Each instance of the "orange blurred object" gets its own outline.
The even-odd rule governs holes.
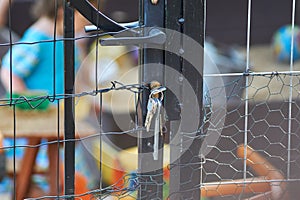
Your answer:
[[[87,187],[88,183],[87,179],[81,174],[79,173],[75,173],[75,195],[79,195],[87,193],[90,190]],[[83,195],[85,196],[81,196],[80,199],[85,200],[90,200],[92,197],[92,195]]]
[[[86,194],[90,190],[87,187],[88,183],[87,179],[80,173],[79,172],[75,172],[75,189],[74,193],[75,195],[79,195],[79,198],[83,200],[88,200],[92,199],[92,195],[90,194]],[[63,165],[61,165],[60,170],[60,177],[61,191],[63,195],[64,189],[64,172],[63,168],[64,169]],[[86,195],[84,195],[85,193]]]
[[[234,180],[230,181],[226,181],[207,183],[201,188],[201,196],[204,197],[212,197],[230,195],[235,195],[243,193],[264,193],[270,191],[270,184],[266,182],[262,182],[266,180],[265,177],[259,177],[257,178],[250,178],[245,180],[243,179]]]
[[[204,183],[204,185],[201,189],[201,196],[206,197],[210,197],[230,195],[237,195],[243,193],[259,193],[259,194],[248,199],[251,200],[266,199],[267,197],[273,199],[278,199],[287,198],[287,194],[283,194],[287,184],[283,183],[284,177],[281,172],[277,169],[262,156],[256,152],[250,147],[242,145],[238,145],[237,152],[237,156],[240,158],[245,158],[248,166],[252,168],[259,177],[227,181],[214,182],[208,183]],[[272,182],[269,181],[272,180]]]

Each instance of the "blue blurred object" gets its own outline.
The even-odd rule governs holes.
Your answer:
[[[4,193],[11,193],[9,192],[13,191],[13,181],[12,179],[8,177],[4,177],[2,181],[0,183],[0,194],[2,195]]]
[[[138,180],[137,173],[133,171],[134,172],[132,172],[128,175],[130,176],[128,182],[129,182],[128,187],[129,191],[135,191],[138,185]]]
[[[293,53],[293,60],[298,60],[300,57],[300,30],[298,26],[294,26],[294,32],[291,25],[285,25],[278,29],[273,35],[271,45],[273,53],[276,58],[279,62],[289,62],[291,57],[291,51],[292,35],[294,34]]]

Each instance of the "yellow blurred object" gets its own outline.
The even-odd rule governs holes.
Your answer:
[[[110,111],[114,114],[126,113],[130,113],[135,111],[135,95],[131,91],[125,90],[117,90],[119,91],[114,91],[107,93],[103,95],[103,108]],[[127,69],[121,72],[121,73],[117,80],[123,84],[127,85],[128,84],[137,84],[138,82],[138,76],[139,68],[135,67],[137,68]]]
[[[84,96],[80,97],[76,97],[75,100],[75,118],[80,121],[86,118],[89,114],[91,107],[91,97],[87,96]],[[59,105],[60,107],[60,112],[63,113],[64,111],[64,103],[62,100]]]
[[[84,60],[77,74],[75,86],[76,86],[76,93],[93,91],[97,88],[98,89],[110,88],[112,85],[111,81],[117,81],[126,85],[129,84],[135,84],[139,83],[138,79],[139,69],[138,67],[133,67],[136,65],[136,61],[131,51],[127,47],[121,46],[105,46],[97,45],[94,43],[91,48],[91,50],[87,57]],[[132,92],[125,90],[123,91],[119,90],[117,91],[111,91],[103,94],[103,110],[110,111],[116,113],[132,112],[135,108],[134,99],[134,95]],[[92,100],[91,101],[97,108],[99,100],[99,96],[90,96]]]
[[[79,97],[75,98],[75,112],[76,120],[82,120],[87,117],[90,111],[91,106],[91,102],[90,102],[91,100],[89,96],[81,96],[83,97]]]
[[[138,148],[136,147],[132,147],[121,151],[117,156],[117,158],[120,163],[120,164],[125,171],[128,172],[136,171],[138,167]],[[170,158],[170,146],[165,144],[164,146],[163,167],[163,168],[167,168],[168,164],[169,166]]]
[[[108,184],[115,184],[118,182],[120,183],[116,185],[122,185],[122,176],[131,172],[137,171],[138,165],[138,147],[133,147],[120,151],[117,150],[102,140],[102,159],[103,181]],[[166,169],[168,168],[170,155],[170,150],[169,145],[164,145],[164,157],[163,164],[164,162],[163,168]],[[99,142],[94,142],[94,155],[96,158],[100,158],[100,153],[99,155],[100,149]],[[100,162],[97,162],[99,169],[100,167]]]
[[[101,147],[102,145],[101,153],[102,151],[101,159],[102,157],[102,171],[103,177],[102,177],[104,182],[110,185],[115,184],[116,179],[118,179],[118,177],[114,177],[114,174],[116,170],[123,170],[119,168],[117,169],[115,169],[115,159],[116,159],[119,152],[107,143],[103,141],[102,141]],[[95,158],[100,158],[100,148],[99,141],[95,141],[93,147],[93,154]],[[98,160],[97,164],[99,169],[100,169],[100,161]]]
[[[3,135],[0,131],[0,148],[3,148]],[[0,149],[0,153],[3,153],[4,149]]]

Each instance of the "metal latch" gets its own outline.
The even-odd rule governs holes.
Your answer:
[[[161,45],[165,43],[166,41],[166,34],[157,28],[153,28],[148,31],[148,35],[144,36],[125,37],[119,36],[121,37],[108,38],[102,39],[100,40],[100,44],[103,46],[118,46],[131,45],[150,44],[154,44]]]

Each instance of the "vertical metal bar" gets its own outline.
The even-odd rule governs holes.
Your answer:
[[[69,6],[69,1],[66,0],[64,6],[64,38],[66,39],[64,42],[64,62],[65,73],[64,77],[65,87],[65,94],[74,94],[74,80],[75,76],[74,65],[74,39],[74,22],[74,9]],[[65,187],[64,189],[65,195],[74,195],[74,187],[75,165],[75,142],[66,142],[64,146],[64,179],[65,177],[64,183]],[[64,123],[65,139],[67,140],[75,138],[75,126],[73,118],[74,110],[74,98],[65,98],[64,117]],[[74,199],[73,197],[69,199]]]
[[[180,154],[180,138],[175,136],[179,133],[178,132],[180,124],[181,114],[181,107],[180,105],[182,101],[182,86],[181,82],[179,82],[182,71],[182,60],[179,56],[174,53],[169,52],[165,52],[166,54],[165,58],[166,66],[169,66],[173,69],[178,72],[176,75],[171,78],[166,77],[166,85],[173,85],[173,91],[169,90],[166,91],[165,100],[165,107],[167,114],[167,119],[170,123],[169,138],[170,136],[170,181],[169,196],[170,200],[180,199],[180,173],[179,160],[177,159]],[[173,1],[167,0],[166,7],[167,14],[166,17],[166,28],[172,30],[182,33],[182,25],[178,20],[183,19],[182,12],[182,1]],[[179,49],[174,50],[179,52]]]
[[[289,94],[288,121],[288,144],[287,149],[288,153],[287,164],[287,175],[286,177],[288,181],[290,179],[291,167],[291,145],[292,125],[292,118],[293,98],[293,77],[294,76],[290,75],[289,88]],[[292,33],[291,42],[290,66],[290,71],[291,73],[294,69],[294,49],[295,25],[295,20],[296,6],[296,2],[297,1],[293,0],[292,7]]]
[[[102,168],[103,170],[102,163],[103,158],[102,156],[103,148],[102,144],[103,138],[102,134],[103,128],[103,114],[102,116],[103,112],[102,110],[103,106],[103,93],[100,93],[99,98],[99,104],[100,108],[98,118],[99,116],[99,129],[100,133],[99,138],[99,165],[100,175],[99,179],[100,181],[99,185],[99,189],[102,190],[103,184],[103,173]]]
[[[138,158],[138,171],[141,177],[141,186],[139,189],[139,199],[162,199],[163,197],[163,150],[163,138],[160,133],[158,159],[154,160],[152,153],[154,140],[153,131],[148,132],[142,132],[143,136],[138,138],[138,150],[139,154]],[[142,71],[140,79],[142,83],[148,83],[155,80],[164,85],[164,52],[158,48],[147,49],[147,44],[144,44],[141,57]],[[165,4],[164,0],[158,0],[156,4],[149,0],[141,0],[140,5],[140,22],[146,27],[164,27],[164,16]],[[142,120],[143,124],[147,111],[147,104],[149,93],[149,91],[144,91],[142,95]],[[147,28],[144,31],[147,32]]]
[[[61,176],[60,171],[60,158],[59,160],[60,156],[60,102],[61,104],[60,100],[57,100],[57,159],[58,157],[57,161],[57,165],[56,178],[56,195],[59,200],[60,192],[60,174]]]
[[[14,104],[13,106],[13,128],[14,126],[13,131],[14,135],[13,140],[13,174],[14,172],[13,177],[13,199],[16,200],[17,198],[17,180],[16,163],[16,109]],[[12,100],[9,101],[12,102]]]
[[[8,17],[8,26],[10,31],[9,32],[9,50],[10,60],[9,64],[10,76],[10,85],[9,90],[10,106],[13,106],[13,134],[14,132],[13,141],[13,199],[16,200],[17,198],[17,193],[16,195],[17,190],[16,185],[17,187],[17,182],[16,163],[16,118],[15,105],[13,105],[12,97],[13,89],[12,91],[13,86],[12,75],[12,65],[13,67],[12,58],[13,60],[12,54],[12,50],[13,44],[11,27],[12,23],[12,2],[13,1],[9,0]]]
[[[200,173],[201,161],[199,156],[202,139],[200,136],[201,132],[199,132],[194,135],[194,139],[189,147],[189,151],[186,151],[181,157],[180,165],[181,171],[180,175],[181,185],[180,189],[183,191],[182,195],[183,199],[193,199],[195,200],[200,199]],[[188,1],[183,1],[183,15],[184,19],[183,30],[183,34],[189,36],[202,46],[204,46],[204,6],[203,1],[193,0]],[[201,49],[197,55],[201,58],[200,60],[202,64],[197,65],[199,66],[194,66],[185,60],[183,62],[183,74],[188,80],[196,95],[199,106],[199,110],[194,110],[194,112],[200,112],[199,115],[200,125],[202,125],[203,117],[202,107],[203,91],[203,49]],[[188,90],[188,85],[184,83],[182,92],[183,94],[183,105],[189,105],[193,101],[189,95]],[[190,54],[194,53],[192,48],[188,46],[189,42],[187,41],[183,41],[183,49],[186,54]],[[196,120],[190,117],[192,116],[197,116],[197,113],[190,113],[193,115],[188,115],[189,119],[185,119],[189,121]],[[185,138],[183,138],[183,142],[185,142]],[[194,131],[192,130],[186,129],[189,131]],[[189,179],[191,181],[188,183]]]
[[[248,126],[249,120],[249,76],[246,76],[245,79],[245,99],[244,112],[245,117],[244,122],[244,148],[243,167],[243,177],[244,181],[246,181],[247,175],[247,151],[249,124]],[[246,72],[248,72],[250,68],[250,48],[251,30],[251,26],[252,0],[248,0],[248,4],[247,21],[247,37],[246,56]],[[244,194],[244,192],[242,192],[239,196],[240,199],[242,199]]]
[[[54,76],[53,77],[53,94],[50,95],[53,95],[53,101],[55,100],[56,96],[56,75],[55,77],[56,71],[56,41],[57,37],[56,33],[57,27],[57,16],[58,4],[57,0],[55,0],[54,7],[55,5],[55,9],[54,20],[55,20],[54,27],[53,32],[54,30],[53,39],[53,72]]]
[[[204,46],[204,6],[203,1],[191,0],[183,0],[179,1],[167,1],[166,20],[166,28],[181,32],[180,44],[179,49],[174,51],[181,55],[188,54],[198,56],[197,60],[201,62],[196,67],[185,59],[169,52],[166,52],[166,65],[177,71],[177,77],[170,77],[166,81],[168,85],[176,85],[177,89],[175,89],[176,94],[167,93],[166,98],[166,107],[168,119],[170,122],[170,151],[171,155],[170,172],[170,192],[169,199],[200,199],[200,177],[201,167],[199,153],[202,141],[202,134],[200,126],[198,130],[192,130],[188,127],[182,127],[181,124],[182,117],[185,117],[184,121],[194,121],[199,120],[201,127],[203,116],[202,110],[203,80],[202,74],[203,70],[203,48],[198,52],[193,52],[194,48],[189,46],[190,42],[188,38],[195,40],[199,45]],[[190,106],[193,101],[189,91],[189,83],[196,96],[198,105],[198,109],[193,110],[189,115],[183,115],[181,109],[185,109]],[[192,138],[187,137],[185,132],[190,133],[191,131],[195,133],[188,135],[193,137],[192,143],[188,141]],[[198,119],[192,118],[198,115]],[[181,80],[186,79],[186,81]]]
[[[247,162],[246,164],[247,159],[246,154],[247,156],[247,147],[246,149],[248,142],[248,131],[249,109],[249,76],[246,76],[245,95],[245,111],[244,130],[244,161],[243,166],[244,164],[243,171],[243,179],[246,180],[247,172]],[[251,28],[251,15],[252,1],[250,0],[248,2],[248,10],[247,17],[248,15],[247,22],[247,43],[246,68],[246,72],[249,71],[250,67],[250,48]]]

